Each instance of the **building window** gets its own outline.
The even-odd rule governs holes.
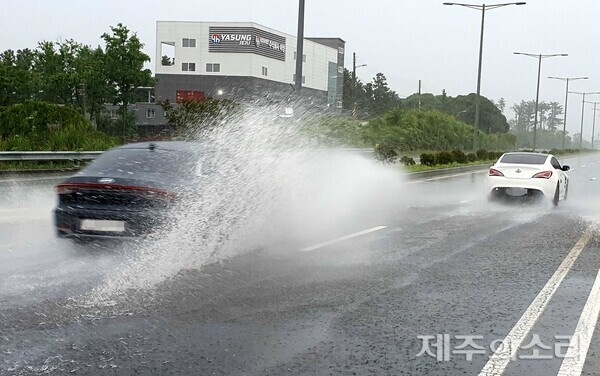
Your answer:
[[[342,108],[342,101],[337,101],[336,103],[336,107],[338,108]]]
[[[305,84],[306,80],[306,78],[303,74],[302,79],[302,84]],[[296,80],[296,74],[293,74],[293,82],[297,81]]]
[[[343,73],[344,68],[342,67],[344,66],[338,66],[338,73]]]
[[[268,76],[268,68],[263,66],[262,69],[262,75],[264,76]]]
[[[146,118],[151,119],[155,118],[155,109],[151,108],[147,108],[146,111]]]
[[[119,119],[118,118],[117,110],[110,110],[110,118],[113,120]]]
[[[195,63],[182,63],[182,71],[195,71]]]
[[[211,72],[215,73],[220,72],[220,63],[206,63],[206,72]]]
[[[294,51],[294,60],[298,59],[297,58],[297,53],[298,52]],[[303,54],[303,62],[306,62],[306,54]]]
[[[182,40],[182,46],[185,47],[196,47],[196,39],[184,38]]]
[[[343,47],[339,47],[338,51],[340,52],[338,53],[343,55],[344,53],[344,48]]]

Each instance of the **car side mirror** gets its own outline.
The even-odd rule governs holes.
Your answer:
[[[568,171],[570,170],[570,166],[566,165],[563,165],[561,169],[563,171]]]

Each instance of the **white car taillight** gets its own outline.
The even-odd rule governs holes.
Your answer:
[[[544,172],[540,172],[533,175],[532,178],[540,178],[549,179],[552,175],[552,171],[542,171]]]
[[[498,170],[494,169],[495,168],[490,168],[488,174],[488,176],[504,176],[503,173]]]

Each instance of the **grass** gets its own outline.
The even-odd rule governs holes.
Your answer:
[[[428,166],[419,164],[408,166],[402,165],[402,168],[408,172],[419,172],[437,170],[444,169],[461,167],[470,166],[488,166],[494,163],[496,160],[490,160],[486,161],[478,161],[460,164],[458,163],[444,164],[432,166]]]

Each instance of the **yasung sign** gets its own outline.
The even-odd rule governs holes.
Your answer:
[[[211,44],[219,44],[224,41],[227,42],[235,42],[240,44],[238,45],[251,45],[254,38],[251,34],[212,34],[208,37]]]
[[[228,53],[252,53],[279,60],[285,61],[286,43],[286,37],[272,33],[264,30],[252,27],[209,27],[209,52]]]

